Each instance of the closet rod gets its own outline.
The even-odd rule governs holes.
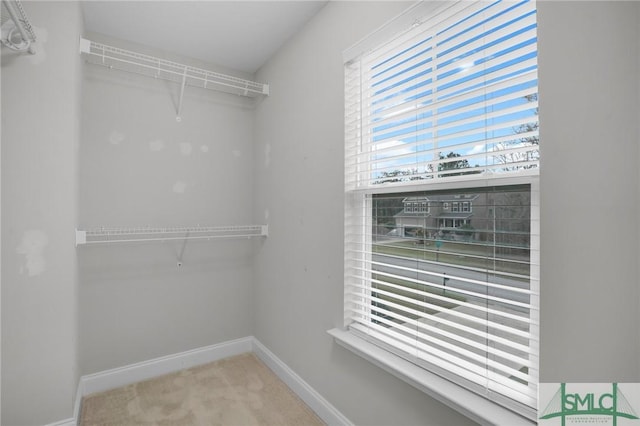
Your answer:
[[[186,85],[215,90],[233,89],[233,93],[244,96],[269,95],[269,85],[248,80],[199,68],[107,45],[80,38],[80,53],[99,60],[90,64],[101,65],[125,71],[134,72],[150,77],[168,80]],[[134,67],[140,67],[139,71]]]
[[[268,236],[268,225],[241,225],[237,226],[209,226],[175,227],[160,228],[156,227],[125,227],[97,228],[85,230],[76,229],[76,245],[139,242],[182,240],[217,239],[264,237]]]

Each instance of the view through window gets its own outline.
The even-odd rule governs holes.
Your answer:
[[[384,348],[531,418],[535,416],[538,374],[539,259],[538,182],[539,161],[536,10],[534,1],[512,2],[449,2],[391,41],[348,62],[345,67],[345,183],[346,195],[345,234],[345,321],[350,330]]]

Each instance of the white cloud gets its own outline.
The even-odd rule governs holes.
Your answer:
[[[467,152],[467,155],[473,155],[477,154],[484,153],[486,149],[486,145],[484,144],[478,144],[480,145],[475,145],[471,150]]]

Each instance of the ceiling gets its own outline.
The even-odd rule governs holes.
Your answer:
[[[86,30],[103,34],[190,57],[239,71],[254,73],[294,34],[325,5],[328,1],[217,1],[211,0],[189,1],[112,1],[83,1],[83,11]]]

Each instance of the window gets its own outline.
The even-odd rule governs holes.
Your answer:
[[[539,141],[538,132],[536,11],[534,2],[459,2],[434,5],[431,14],[391,40],[350,59],[345,66],[345,324],[353,334],[531,419],[535,419],[538,380],[539,244],[538,201]],[[427,199],[439,206],[428,215],[406,217],[408,199]],[[411,226],[414,238],[400,239],[389,235],[402,235]],[[391,228],[396,232],[380,234],[379,230]],[[411,211],[424,212],[417,202]]]

